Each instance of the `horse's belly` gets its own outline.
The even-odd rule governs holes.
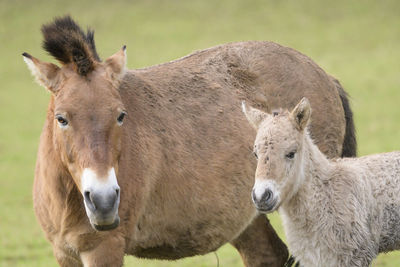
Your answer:
[[[213,236],[208,238],[206,237],[199,237],[195,238],[190,234],[186,234],[182,233],[181,235],[177,236],[172,240],[163,240],[163,242],[159,242],[162,240],[158,240],[155,242],[151,242],[156,240],[146,240],[146,242],[137,242],[131,249],[129,253],[138,257],[153,259],[165,259],[172,260],[198,255],[205,254],[209,252],[214,251],[224,244],[228,242],[227,238]],[[211,239],[213,239],[213,241],[209,243],[206,242]],[[150,244],[154,243],[154,245]]]
[[[163,259],[177,259],[191,256],[205,254],[214,251],[220,247],[236,238],[249,224],[256,217],[257,212],[249,202],[248,209],[243,209],[238,213],[232,213],[221,210],[219,214],[215,214],[214,219],[209,216],[205,219],[187,218],[178,218],[170,223],[166,222],[167,218],[160,216],[158,220],[151,222],[145,219],[140,222],[136,227],[133,239],[128,253],[139,257]]]
[[[218,125],[203,127],[211,130],[205,132],[199,129],[188,134],[190,142],[182,137],[182,149],[175,149],[173,145],[165,145],[169,150],[165,152],[166,160],[157,163],[159,167],[159,171],[162,175],[152,187],[139,214],[132,233],[129,252],[140,257],[153,258],[175,259],[202,254],[214,251],[224,244],[233,240],[247,227],[257,214],[251,199],[251,192],[254,180],[255,161],[250,151],[251,142],[246,140],[250,135],[247,128],[229,126]],[[224,142],[214,136],[230,136]],[[201,144],[199,149],[195,144]],[[186,151],[192,151],[189,155]]]

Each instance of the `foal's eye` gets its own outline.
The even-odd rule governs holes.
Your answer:
[[[291,159],[293,159],[295,155],[296,151],[293,151],[291,152],[287,154],[286,153],[286,158]]]
[[[256,152],[253,152],[254,155],[257,160],[258,158],[258,156]]]
[[[56,119],[61,127],[64,127],[68,125],[68,121],[62,116],[60,115],[56,115]]]
[[[120,125],[122,125],[124,118],[126,114],[126,112],[121,112],[117,119],[117,123]]]

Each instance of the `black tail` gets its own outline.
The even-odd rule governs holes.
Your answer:
[[[342,148],[342,157],[356,157],[357,153],[357,147],[356,134],[354,122],[353,117],[353,113],[350,107],[349,99],[348,95],[344,90],[339,81],[333,78],[337,89],[340,96],[345,115],[346,125],[344,140]]]

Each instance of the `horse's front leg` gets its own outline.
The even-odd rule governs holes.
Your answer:
[[[81,259],[84,267],[118,267],[123,265],[124,254],[125,246],[125,240],[121,236],[115,235],[110,234],[105,238],[101,240],[99,244],[92,249],[80,252]]]
[[[54,246],[53,247],[53,252],[55,257],[57,261],[60,266],[65,267],[74,266],[79,267],[83,266],[81,260],[77,254],[72,251],[66,250],[65,248],[61,248],[56,245]]]

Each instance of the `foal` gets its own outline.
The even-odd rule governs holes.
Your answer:
[[[263,213],[269,213],[278,210],[282,218],[290,250],[295,257],[305,266],[368,266],[379,253],[399,249],[400,245],[400,152],[385,153],[357,158],[346,158],[329,161],[313,142],[307,130],[311,112],[309,101],[304,97],[291,112],[286,111],[269,114],[242,104],[243,111],[249,121],[257,131],[254,152],[258,160],[252,196],[256,208]]]

